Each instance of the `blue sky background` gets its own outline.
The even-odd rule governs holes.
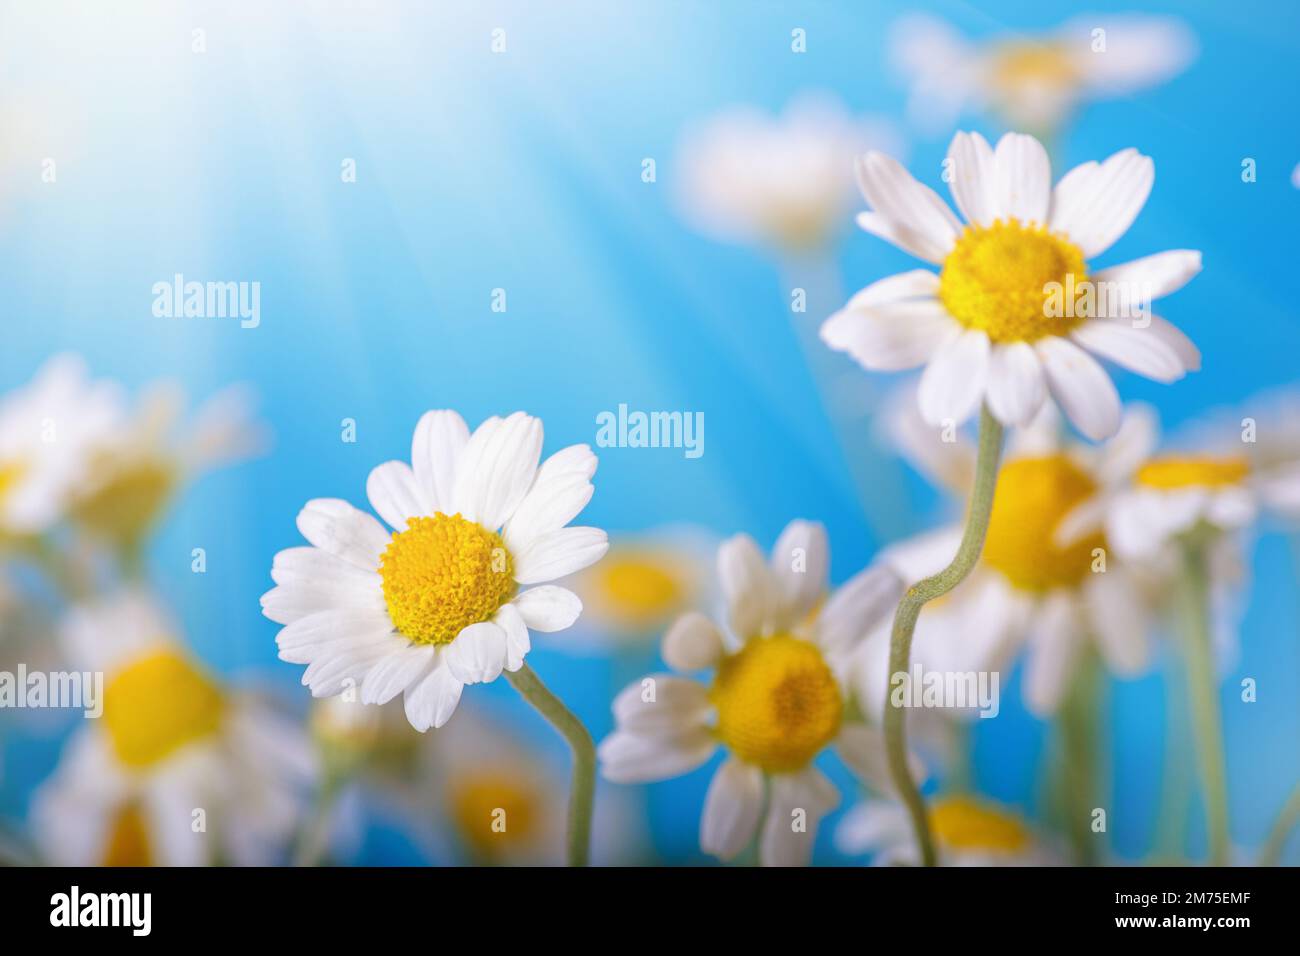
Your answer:
[[[672,201],[673,153],[683,125],[743,102],[776,111],[802,91],[831,91],[851,109],[893,117],[909,139],[910,167],[935,186],[949,135],[928,140],[902,123],[903,92],[885,71],[885,28],[905,8],[938,12],[971,37],[1051,28],[1075,12],[1062,3],[325,3],[227,3],[3,4],[0,100],[0,274],[6,330],[0,385],[15,386],[55,351],[80,351],[96,373],[134,384],[175,376],[198,398],[233,380],[255,384],[276,437],[271,455],[203,480],[179,505],[149,554],[150,570],[204,657],[223,671],[259,676],[293,693],[301,669],[276,661],[273,624],[258,614],[274,551],[299,543],[293,516],[308,497],[341,496],[362,504],[365,476],[377,462],[408,455],[411,427],[425,408],[453,406],[472,421],[520,407],[545,419],[548,450],[595,438],[595,415],[618,407],[703,411],[706,454],[688,461],[679,450],[604,450],[587,521],[617,533],[693,521],[724,535],[747,529],[767,547],[792,516],[815,518],[829,526],[836,583],[856,572],[885,541],[928,525],[938,502],[913,475],[900,508],[865,517],[791,328],[782,271],[762,253],[701,238],[680,221]],[[1157,182],[1143,215],[1104,260],[1110,263],[1177,246],[1204,250],[1205,271],[1163,308],[1203,349],[1205,369],[1171,388],[1121,375],[1122,396],[1154,402],[1169,426],[1296,377],[1295,240],[1300,194],[1288,181],[1300,154],[1300,7],[1270,2],[1092,3],[1098,11],[1177,12],[1202,44],[1196,64],[1161,89],[1088,107],[1057,148],[1069,166],[1132,145],[1155,157]],[[1287,538],[1269,532],[1258,543],[1239,663],[1224,687],[1235,843],[1256,846],[1300,772],[1300,621]],[[1147,851],[1157,806],[1163,729],[1161,680],[1154,676],[1109,689],[1115,848],[1130,857]],[[1043,727],[1020,711],[1017,685],[1004,695],[1003,716],[979,728],[977,782],[988,794],[1037,814]],[[151,315],[152,285],[179,272],[190,278],[261,282],[262,326],[242,331],[233,320],[166,320]],[[614,665],[560,654],[560,635],[541,637],[532,665],[602,736],[609,728]],[[709,770],[650,789],[652,820],[664,859],[698,862],[695,828]],[[911,265],[906,255],[855,231],[844,242],[839,264],[848,291]],[[28,787],[48,772],[56,752],[52,740],[10,744],[3,805],[19,813]],[[491,699],[546,751],[560,751],[502,683],[466,693]],[[1259,702],[1242,705],[1233,690],[1242,675],[1260,679]],[[190,574],[190,548],[207,548],[208,574]],[[808,53],[790,53],[791,28],[807,30]],[[492,28],[507,29],[507,54],[489,52]],[[810,322],[841,303],[813,294]],[[657,159],[658,183],[641,182],[642,158]],[[40,182],[43,158],[56,158],[58,183]],[[357,443],[340,442],[341,419],[357,420]],[[357,160],[357,183],[339,181],[343,158]],[[1241,182],[1242,158],[1257,160],[1258,182]],[[207,53],[191,53],[193,28],[206,29]],[[490,311],[496,287],[508,291],[508,313]],[[997,125],[977,116],[963,124],[995,135]],[[404,858],[388,841],[370,859]]]

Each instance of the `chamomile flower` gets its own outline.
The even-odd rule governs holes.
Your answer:
[[[0,399],[0,537],[38,535],[60,520],[83,485],[92,478],[91,454],[107,440],[123,416],[122,396],[116,384],[91,380],[81,359],[72,355],[60,355],[45,363],[30,383]]]
[[[944,21],[925,15],[913,15],[900,20],[890,32],[891,66],[910,87],[909,112],[914,120],[931,129],[948,129],[967,105],[999,113],[1013,126],[1052,133],[1084,101],[1120,97],[1164,83],[1184,70],[1196,55],[1196,40],[1184,24],[1176,18],[1138,15],[1077,17],[1044,36],[1013,35],[979,43],[969,42]]]
[[[926,807],[941,866],[1041,866],[1062,863],[1061,857],[1028,826],[1019,815],[990,802],[965,795],[946,795],[933,800]],[[918,865],[917,849],[910,819],[905,806],[888,800],[873,800],[859,803],[847,812],[835,830],[835,846],[841,853],[851,856],[872,853],[872,865]]]
[[[367,495],[374,510],[395,530],[388,532],[375,518],[340,499],[313,499],[300,513],[296,524],[311,545],[277,553],[271,574],[277,585],[261,599],[265,616],[285,626],[277,637],[281,660],[308,665],[302,681],[319,698],[358,688],[363,704],[382,704],[403,694],[406,717],[417,730],[443,726],[453,715],[465,684],[492,682],[505,670],[519,671],[531,646],[529,630],[555,631],[570,627],[581,611],[581,602],[570,590],[547,583],[597,562],[609,546],[603,530],[566,526],[590,501],[596,458],[586,445],[568,446],[538,465],[543,440],[542,422],[521,412],[488,419],[471,434],[457,412],[428,411],[415,427],[411,464],[394,460],[375,467],[367,480]]]
[[[68,658],[80,669],[104,672],[102,717],[84,722],[66,745],[56,771],[34,796],[33,828],[48,860],[61,865],[199,865],[216,862],[252,865],[271,863],[291,838],[316,768],[308,741],[296,727],[256,699],[223,686],[176,640],[176,627],[150,599],[135,591],[74,609],[65,628]]]
[[[716,115],[687,134],[680,147],[678,164],[683,188],[679,199],[684,215],[702,231],[729,241],[768,243],[786,251],[802,251],[823,246],[839,228],[852,204],[852,158],[866,148],[894,148],[898,137],[884,120],[852,119],[834,99],[808,96],[791,104],[784,114],[776,118],[750,108],[739,108]]]
[[[1155,426],[1152,414],[1141,406],[1131,409],[1114,438],[1098,447],[1064,440],[1056,410],[1046,405],[1031,426],[1013,433],[997,483],[985,545],[975,572],[944,600],[929,607],[918,622],[915,644],[936,670],[1000,669],[1022,645],[1028,650],[1023,694],[1030,709],[1042,717],[1056,711],[1081,652],[1092,643],[1113,673],[1126,678],[1141,673],[1150,661],[1149,630],[1153,612],[1149,570],[1112,553],[1103,522],[1108,509],[1148,452]],[[963,528],[956,524],[888,548],[881,558],[911,583],[938,572],[956,555]],[[915,459],[973,458],[974,450],[967,441],[943,442],[943,432],[914,422],[897,427],[905,449],[928,443],[932,447]],[[952,463],[942,469],[947,476],[969,473],[970,469]],[[965,639],[957,647],[954,634]]]
[[[1047,152],[1031,135],[1006,134],[994,149],[977,133],[957,133],[949,149],[952,195],[967,221],[964,225],[941,199],[888,156],[872,151],[858,161],[859,184],[872,210],[858,215],[860,227],[941,268],[938,273],[916,269],[868,285],[821,327],[822,339],[869,370],[896,371],[925,366],[917,396],[924,419],[934,425],[965,422],[983,403],[1003,424],[1018,425],[1031,421],[1050,394],[1085,436],[1100,441],[1116,432],[1121,404],[1114,384],[1093,354],[1157,381],[1170,382],[1199,367],[1199,352],[1180,330],[1145,309],[1148,301],[1178,290],[1201,269],[1200,252],[1176,249],[1094,271],[1087,261],[1105,252],[1129,227],[1145,203],[1154,180],[1153,162],[1132,148],[1073,168],[1053,189]]]
[[[879,619],[891,612],[900,592],[898,579],[885,568],[869,568],[825,598],[829,552],[823,527],[795,520],[780,535],[768,564],[751,537],[739,534],[723,543],[718,554],[718,572],[727,610],[724,628],[698,612],[685,615],[666,634],[662,647],[664,660],[677,672],[714,671],[710,682],[660,673],[628,686],[613,703],[617,728],[598,748],[604,777],[619,783],[640,783],[682,775],[707,762],[720,746],[729,754],[712,779],[702,814],[700,837],[703,852],[728,860],[742,852],[761,827],[759,858],[768,865],[797,865],[809,861],[819,821],[839,804],[839,792],[812,762],[829,747],[874,787],[891,789],[880,731],[846,715],[848,691],[838,663]],[[791,826],[800,809],[806,817],[806,829]]]

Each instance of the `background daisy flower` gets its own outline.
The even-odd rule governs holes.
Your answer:
[[[671,778],[701,766],[721,747],[729,752],[710,785],[701,820],[700,840],[702,851],[729,861],[744,850],[761,826],[758,858],[766,865],[798,865],[809,861],[819,821],[839,804],[839,792],[812,762],[830,747],[859,775],[879,788],[890,788],[880,731],[846,715],[848,688],[838,662],[896,602],[900,587],[893,573],[881,567],[867,568],[825,599],[829,561],[825,531],[819,524],[796,520],[782,532],[767,563],[753,539],[741,533],[724,542],[718,553],[718,572],[727,610],[723,628],[697,612],[682,617],[664,636],[662,654],[669,666],[681,673],[712,669],[711,683],[669,674],[654,675],[627,687],[612,704],[617,728],[598,748],[604,777],[616,782],[633,783]],[[802,809],[807,828],[792,827],[792,815]]]
[[[1082,433],[1096,441],[1111,436],[1119,424],[1118,391],[1093,354],[1157,381],[1172,382],[1200,366],[1199,352],[1179,329],[1146,311],[1146,302],[1178,290],[1202,268],[1199,251],[1173,250],[1092,272],[1087,261],[1105,252],[1129,227],[1145,203],[1155,178],[1153,162],[1132,148],[1074,168],[1053,187],[1047,151],[1033,136],[1008,133],[994,149],[977,133],[957,133],[948,151],[952,196],[967,221],[963,224],[937,194],[917,181],[895,160],[875,151],[858,160],[858,183],[871,208],[857,217],[860,227],[941,268],[938,274],[920,269],[881,279],[861,291],[821,327],[822,339],[869,370],[896,371],[925,366],[917,396],[924,419],[932,424],[963,423],[984,403],[997,420],[1010,426],[1030,422],[1049,394]]]
[[[317,766],[305,733],[255,698],[222,686],[176,639],[177,629],[151,599],[138,592],[125,592],[72,611],[63,633],[68,657],[78,668],[104,673],[103,717],[85,722],[66,744],[57,769],[33,796],[32,821],[38,844],[50,862],[60,865],[198,865],[223,862],[245,865],[273,864],[292,836]]]
[[[415,427],[411,464],[394,460],[375,467],[367,480],[367,495],[374,510],[395,530],[389,532],[368,514],[339,499],[314,499],[300,513],[296,524],[311,545],[277,553],[271,574],[277,585],[261,599],[265,615],[284,626],[277,638],[281,660],[308,665],[302,680],[318,698],[358,686],[363,703],[383,704],[402,693],[407,717],[417,731],[442,726],[453,716],[464,685],[494,681],[504,670],[519,671],[531,646],[529,630],[554,631],[570,627],[581,611],[581,601],[566,588],[545,584],[595,563],[609,547],[604,530],[566,526],[590,500],[596,459],[587,445],[568,446],[538,465],[544,435],[541,421],[521,412],[488,419],[471,434],[456,411],[428,411]]]

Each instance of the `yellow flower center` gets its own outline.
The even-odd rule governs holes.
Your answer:
[[[990,226],[968,225],[945,260],[941,271],[939,296],[948,312],[966,327],[985,331],[994,342],[1033,341],[1048,335],[1064,334],[1085,320],[1077,301],[1084,291],[1078,287],[1088,278],[1082,251],[1062,235],[1047,232],[1042,226],[1013,219],[996,221]],[[1065,301],[1072,288],[1076,302]],[[1073,286],[1068,284],[1068,276],[1073,276]]]
[[[108,867],[151,866],[153,861],[148,833],[143,814],[138,804],[132,803],[123,807],[114,817],[102,865]]]
[[[103,720],[113,751],[122,763],[134,769],[152,766],[186,746],[216,733],[221,725],[226,703],[220,688],[180,655],[169,650],[163,650],[138,659],[114,675],[105,688]]]
[[[983,556],[984,561],[1002,574],[1018,589],[1037,592],[1078,585],[1090,571],[1095,549],[1107,547],[1102,532],[1086,535],[1063,548],[1055,543],[1057,525],[1071,511],[1098,490],[1095,481],[1066,455],[1058,454],[1044,457],[1016,459],[1008,462],[999,473]]]
[[[668,559],[652,553],[626,552],[612,555],[598,565],[596,571],[598,585],[607,608],[631,623],[644,623],[667,617],[680,607],[684,599],[684,590],[682,582]]]
[[[1216,458],[1209,456],[1191,456],[1187,457],[1165,457],[1149,461],[1140,468],[1135,476],[1135,481],[1139,484],[1158,489],[1167,490],[1195,487],[1210,488],[1221,488],[1240,484],[1249,476],[1251,469],[1248,460],[1243,457]]]
[[[161,513],[177,483],[178,475],[173,463],[163,459],[145,457],[125,464],[103,461],[92,467],[92,474],[108,472],[109,476],[92,491],[74,503],[71,514],[82,526],[103,538],[119,541],[135,541],[149,531]]]
[[[750,639],[740,651],[721,661],[709,696],[717,711],[717,735],[736,756],[769,772],[791,772],[805,767],[837,734],[842,720],[843,702],[839,685],[817,646],[809,642],[786,634]]]
[[[1030,842],[1029,832],[1019,819],[968,797],[960,796],[939,799],[932,803],[930,809],[930,821],[936,840],[944,847],[955,850],[1015,853],[1025,848]]]
[[[431,517],[410,517],[406,531],[395,532],[380,561],[382,588],[390,618],[404,636],[419,644],[450,643],[467,626],[491,619],[515,592],[513,561],[500,535],[458,515],[449,516],[440,512]]]
[[[1010,42],[1002,45],[997,49],[992,59],[990,81],[995,90],[1004,95],[1016,96],[1029,89],[1057,92],[1067,91],[1079,84],[1080,74],[1072,61],[1059,46],[1040,43]]]
[[[539,833],[541,797],[533,783],[505,769],[460,776],[453,785],[450,795],[451,814],[461,836],[478,857],[491,857],[505,848],[529,843]]]
[[[3,501],[5,497],[22,478],[26,469],[21,461],[6,461],[0,463],[0,501]]]

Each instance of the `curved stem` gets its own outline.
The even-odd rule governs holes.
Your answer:
[[[1229,862],[1229,840],[1227,795],[1223,736],[1209,617],[1209,577],[1207,543],[1201,536],[1194,535],[1186,544],[1184,553],[1187,644],[1186,664],[1190,703],[1200,769],[1211,865],[1226,866]]]
[[[594,798],[596,751],[591,735],[581,722],[556,695],[549,691],[531,668],[525,662],[517,672],[505,672],[509,682],[566,740],[570,747],[573,759],[572,779],[568,813],[567,864],[571,866],[587,866],[589,859],[590,835]]]
[[[976,471],[964,532],[957,554],[946,568],[910,587],[901,599],[895,615],[891,637],[886,699],[892,699],[893,675],[909,673],[912,638],[922,606],[954,589],[973,569],[982,550],[991,512],[1003,437],[1003,427],[985,407],[981,413]],[[896,788],[909,811],[924,865],[934,866],[936,858],[924,801],[908,769],[904,709],[889,705],[884,712],[884,728],[890,772]]]
[[[1296,785],[1270,831],[1259,860],[1259,866],[1276,866],[1280,864],[1283,851],[1292,831],[1300,821],[1300,785]]]

